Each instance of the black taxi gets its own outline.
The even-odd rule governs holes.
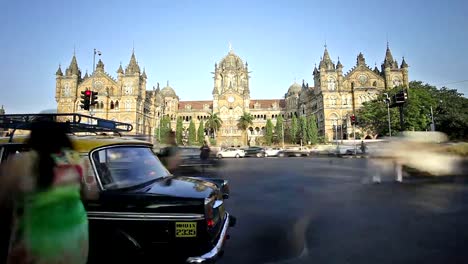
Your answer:
[[[65,115],[55,114],[36,115],[0,115],[0,128],[13,129],[20,127],[27,130],[27,123],[36,118],[52,118],[57,121],[67,118],[65,124],[69,126],[72,133],[71,138],[75,148],[86,159],[89,168],[83,179],[82,198],[88,215],[90,236],[90,262],[120,262],[127,260],[133,262],[148,258],[157,263],[171,263],[175,262],[198,263],[214,262],[222,253],[225,240],[229,238],[228,229],[235,224],[235,219],[225,210],[225,200],[229,195],[228,181],[222,179],[176,176],[172,175],[162,164],[153,150],[153,144],[123,136],[89,135],[89,132],[122,132],[131,130],[127,127],[119,130],[118,126],[124,124],[94,118],[96,124],[83,123],[82,119],[90,117],[76,114]],[[0,138],[0,161],[4,162],[13,155],[25,151],[24,137],[11,135],[7,138]],[[3,219],[2,230],[8,226],[7,220]],[[2,246],[8,244],[3,236]],[[88,135],[77,135],[86,130]],[[4,257],[8,252],[2,252]]]

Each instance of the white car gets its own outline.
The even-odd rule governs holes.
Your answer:
[[[284,149],[277,147],[273,147],[275,148],[267,148],[265,151],[266,156],[279,156],[280,152],[284,151],[282,150]]]
[[[221,159],[221,158],[234,157],[236,158],[245,157],[245,153],[244,150],[240,149],[232,148],[228,148],[223,150],[222,150],[217,153],[217,157]]]

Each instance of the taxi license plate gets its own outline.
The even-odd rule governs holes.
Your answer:
[[[197,235],[197,223],[195,222],[176,222],[175,225],[175,233],[176,237],[196,237]]]

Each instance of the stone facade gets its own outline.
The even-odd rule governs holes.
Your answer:
[[[59,113],[68,112],[89,113],[80,109],[80,92],[88,89],[99,92],[99,104],[93,108],[94,115],[98,117],[130,123],[134,126],[134,133],[140,134],[153,135],[162,116],[171,117],[171,127],[175,129],[177,117],[182,117],[184,129],[188,127],[192,119],[198,129],[199,122],[205,122],[211,113],[217,113],[224,123],[216,135],[218,145],[245,145],[245,134],[237,128],[237,122],[244,112],[251,113],[254,117],[253,125],[248,130],[248,138],[255,143],[255,138],[264,134],[267,119],[271,119],[275,126],[277,116],[282,115],[286,121],[293,116],[317,116],[319,132],[330,140],[337,138],[348,138],[352,135],[348,117],[365,102],[374,98],[383,91],[397,85],[408,86],[408,66],[404,59],[399,67],[387,46],[385,59],[380,71],[376,66],[373,70],[368,67],[362,54],[358,55],[356,65],[347,73],[343,75],[343,66],[339,60],[334,64],[326,47],[318,68],[313,69],[314,88],[303,81],[302,85],[295,82],[289,88],[284,98],[263,100],[251,99],[250,92],[248,63],[244,62],[231,48],[228,53],[219,63],[214,63],[212,100],[200,101],[180,101],[174,89],[168,84],[160,90],[159,84],[151,90],[146,90],[146,72],[141,71],[133,52],[125,72],[121,65],[117,71],[117,78],[112,77],[104,71],[104,63],[99,59],[95,72],[91,75],[86,74],[82,77],[75,55],[63,75],[60,65],[56,73],[56,97]]]

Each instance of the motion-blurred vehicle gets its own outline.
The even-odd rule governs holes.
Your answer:
[[[244,150],[235,148],[228,148],[223,150],[222,150],[217,153],[217,157],[220,159],[225,158],[238,158],[245,157],[245,153]]]
[[[306,147],[287,147],[283,152],[285,157],[294,157],[309,156],[310,154],[310,150]]]
[[[226,211],[224,202],[229,196],[229,188],[227,180],[177,176],[170,174],[154,153],[152,144],[144,141],[118,136],[84,136],[70,135],[73,145],[88,164],[89,168],[83,179],[82,199],[88,214],[90,237],[90,261],[105,262],[134,262],[139,257],[159,259],[161,263],[180,261],[191,263],[201,263],[212,262],[222,255],[223,247],[228,236],[229,227],[234,226],[236,220]],[[43,114],[39,115],[0,115],[0,128],[28,130],[32,120],[47,118],[55,121],[68,119],[69,123],[64,123],[72,133],[89,132],[123,133],[132,131],[132,125],[76,114]],[[0,161],[4,162],[17,153],[25,151],[25,137],[12,136],[8,138],[0,138]],[[96,125],[81,123],[91,119]],[[11,234],[11,230],[2,230],[1,234]],[[1,241],[1,245],[9,245],[8,241]],[[7,220],[2,216],[2,223]]]
[[[266,157],[266,153],[264,148],[258,147],[250,147],[245,150],[245,157]]]
[[[269,148],[265,149],[265,156],[268,157],[276,157],[282,155],[284,155],[283,150],[282,148],[276,147],[272,147],[274,148]]]

